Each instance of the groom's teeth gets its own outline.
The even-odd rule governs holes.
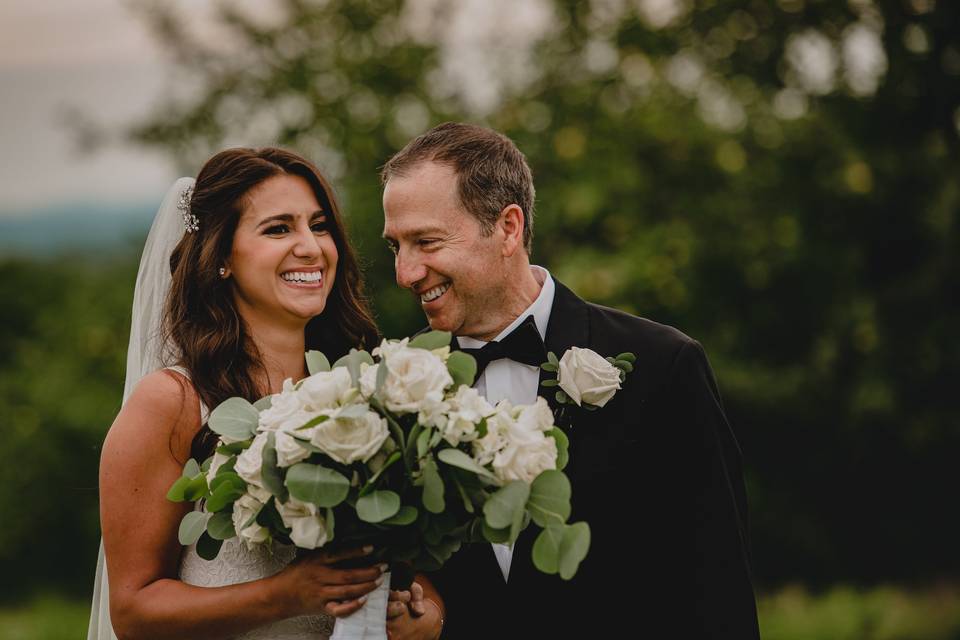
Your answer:
[[[421,295],[421,302],[429,302],[438,298],[449,289],[450,285],[449,283],[447,284],[438,286],[429,290]]]
[[[322,280],[322,272],[318,271],[314,272],[286,272],[281,274],[281,278],[287,281],[294,282],[307,282],[314,283]]]

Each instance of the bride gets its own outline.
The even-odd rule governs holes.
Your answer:
[[[100,508],[103,542],[89,638],[212,638],[281,639],[324,638],[331,632],[334,618],[355,612],[380,581],[384,566],[338,569],[333,563],[370,553],[370,548],[314,553],[294,561],[294,548],[276,545],[269,551],[249,550],[235,538],[226,542],[215,561],[201,560],[194,548],[181,549],[177,526],[189,507],[166,500],[165,494],[191,456],[200,462],[211,454],[216,438],[206,425],[207,409],[234,395],[253,401],[281,390],[283,379],[306,377],[304,350],[317,349],[335,359],[353,347],[372,348],[378,334],[363,296],[360,272],[329,185],[312,163],[288,151],[269,149],[228,149],[208,160],[195,181],[181,178],[168,194],[151,229],[138,273],[124,403],[105,440],[100,467]]]

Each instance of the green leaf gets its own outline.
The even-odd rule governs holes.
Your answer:
[[[424,428],[417,438],[416,445],[418,458],[422,458],[429,452],[429,442],[431,431],[431,429]]]
[[[268,395],[261,398],[253,403],[254,408],[261,412],[271,408],[272,404],[272,395]]]
[[[210,486],[211,491],[215,491],[222,485],[227,484],[242,492],[246,490],[246,483],[239,475],[232,471],[229,471],[222,474],[218,473],[215,478],[211,481]]]
[[[278,459],[275,442],[275,433],[270,432],[267,437],[267,442],[263,448],[262,455],[261,476],[264,487],[282,503],[287,502],[289,494],[287,489],[284,485],[282,473],[278,465]]]
[[[305,358],[309,374],[312,375],[321,372],[326,372],[331,370],[331,366],[329,361],[325,355],[322,352],[315,350],[306,351]]]
[[[365,487],[372,487],[374,484],[385,471],[387,469],[402,457],[400,451],[396,450],[388,456],[383,465],[366,483]]]
[[[333,366],[335,368],[343,366],[346,367],[351,376],[352,382],[355,387],[358,383],[361,369],[361,364],[365,363],[371,365],[375,364],[372,358],[366,351],[359,351],[352,348],[349,353],[336,361]]]
[[[625,352],[617,355],[615,359],[619,361],[625,361],[632,364],[636,361],[636,355],[630,352]]]
[[[541,369],[548,372],[552,373],[556,373],[558,370],[558,366],[550,362],[541,364]]]
[[[483,521],[482,526],[482,535],[488,542],[502,544],[507,543],[510,539],[510,535],[511,531],[509,527],[502,529],[495,529],[489,526],[486,521]]]
[[[551,525],[543,530],[537,537],[532,548],[532,559],[535,567],[542,572],[548,574],[558,573],[560,561],[560,548],[564,535],[565,525]]]
[[[558,403],[562,404],[566,404],[571,402],[569,396],[562,390],[557,390],[555,397]]]
[[[198,555],[205,560],[210,561],[214,560],[218,555],[224,541],[212,538],[207,532],[204,532],[197,542],[196,550]]]
[[[350,488],[350,483],[348,479],[338,472],[318,465],[302,462],[290,467],[287,473],[285,484],[292,496],[302,501],[311,503],[321,507],[333,507],[341,503],[346,497]]]
[[[586,557],[590,544],[590,530],[587,522],[579,522],[572,525],[565,526],[564,533],[559,549],[559,572],[562,579],[569,580],[574,577],[581,561]]]
[[[184,490],[184,499],[187,501],[195,501],[207,496],[208,494],[208,488],[205,474],[199,473],[196,477],[192,478],[187,484]]]
[[[415,337],[409,341],[408,346],[412,348],[418,348],[432,350],[442,348],[451,344],[451,336],[450,332],[442,331],[429,331]]]
[[[448,448],[442,450],[437,453],[437,457],[443,462],[447,464],[473,473],[491,482],[497,482],[496,476],[478,463],[466,453],[458,449],[452,448]]]
[[[185,464],[182,472],[182,476],[185,477],[192,478],[196,476],[201,473],[201,468],[196,459],[190,458]]]
[[[208,422],[210,429],[219,435],[223,436],[235,441],[245,440],[253,436],[258,425],[259,419],[259,414],[256,408],[244,398],[232,397],[222,403],[211,412]]]
[[[453,388],[457,388],[462,385],[469,386],[473,384],[476,376],[477,368],[476,360],[467,353],[460,351],[453,351],[449,356],[446,363],[448,371],[453,379]]]
[[[554,352],[550,351],[547,355],[549,363],[558,367],[559,365],[559,360],[555,354]]]
[[[178,532],[178,538],[181,545],[188,546],[196,542],[205,531],[208,520],[211,518],[212,514],[199,511],[191,511],[184,516],[180,524]]]
[[[444,496],[444,485],[438,471],[436,462],[432,455],[428,455],[424,460],[422,464],[422,470],[424,482],[423,495],[423,502],[424,506],[429,512],[437,514],[442,513],[445,507]]]
[[[461,544],[459,540],[447,538],[434,545],[427,545],[426,549],[429,554],[438,561],[441,565],[447,562],[453,554],[460,548]]]
[[[378,523],[394,516],[399,512],[401,504],[400,497],[397,493],[387,490],[378,490],[358,498],[356,505],[357,516],[360,520],[371,523]]]
[[[384,361],[383,361],[378,365],[374,395],[378,395],[383,387],[389,374],[389,370]]]
[[[518,534],[523,518],[525,507],[530,491],[530,486],[521,481],[512,481],[493,493],[484,505],[483,510],[486,521],[490,527],[496,529],[511,528],[511,538],[514,539],[514,533]]]
[[[417,519],[419,515],[419,511],[415,507],[408,505],[403,505],[395,515],[381,522],[384,525],[405,526],[414,523]]]
[[[169,501],[176,502],[182,502],[186,500],[185,495],[185,490],[190,483],[192,478],[185,476],[181,476],[171,486],[166,495],[166,497]]]
[[[546,435],[555,439],[558,451],[557,458],[557,469],[562,470],[567,466],[569,459],[569,439],[561,429],[554,427],[546,432]]]
[[[422,425],[417,421],[412,427],[407,438],[407,445],[405,449],[405,462],[408,469],[413,468],[417,459],[417,451],[419,435],[424,429]]]
[[[555,387],[559,385],[559,382],[555,379],[547,379],[542,382],[541,381],[541,386],[549,388],[551,387]]]
[[[625,372],[625,373],[629,373],[633,371],[633,366],[630,362],[619,360],[613,364],[618,368]]]
[[[325,526],[327,537],[327,542],[334,540],[335,526],[335,516],[333,508],[329,507],[325,509]]]
[[[221,512],[228,506],[237,500],[244,494],[246,488],[239,489],[231,482],[220,483],[213,491],[211,495],[207,500],[205,505],[207,510],[211,512]]]
[[[237,536],[233,523],[231,511],[220,511],[212,516],[207,524],[207,533],[215,540],[224,540]]]
[[[252,438],[244,441],[227,444],[222,444],[216,448],[216,452],[226,455],[238,455],[252,444]]]
[[[530,487],[530,492],[526,507],[535,523],[541,527],[545,528],[553,524],[564,524],[571,513],[571,486],[569,480],[561,471],[547,470],[538,475]]]

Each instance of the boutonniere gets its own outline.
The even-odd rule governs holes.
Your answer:
[[[636,357],[633,353],[625,352],[613,357],[603,357],[591,349],[572,347],[559,358],[552,352],[548,352],[548,362],[542,364],[541,368],[548,372],[557,374],[557,378],[544,380],[541,384],[545,387],[558,387],[555,398],[559,404],[574,404],[588,410],[595,410],[604,406],[620,390],[627,373],[632,371]]]

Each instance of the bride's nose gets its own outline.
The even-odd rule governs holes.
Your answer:
[[[320,240],[309,226],[305,226],[296,230],[294,238],[294,245],[292,251],[293,255],[299,258],[310,259],[315,259],[323,255],[323,252]]]

